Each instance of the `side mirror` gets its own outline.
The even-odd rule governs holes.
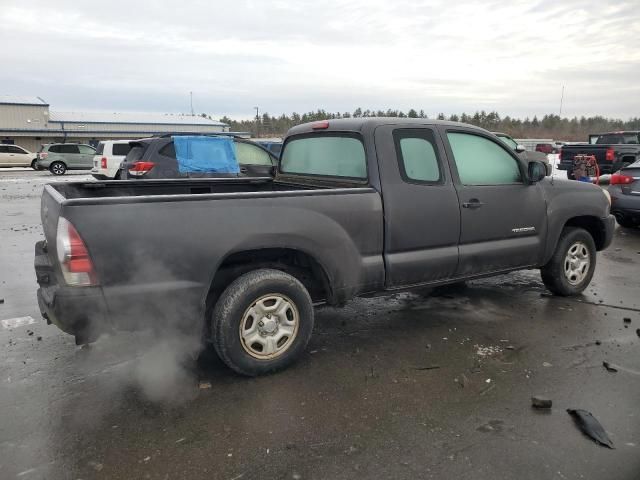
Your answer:
[[[521,153],[525,152],[526,148],[522,145],[521,144],[517,144],[515,150],[517,153]]]
[[[528,176],[531,183],[536,183],[542,180],[547,174],[547,164],[541,161],[530,161],[528,164]]]

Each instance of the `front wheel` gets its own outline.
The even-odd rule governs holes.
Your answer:
[[[243,375],[254,376],[274,372],[290,365],[304,352],[312,333],[314,322],[314,315],[312,302],[308,292],[301,282],[294,277],[279,270],[260,269],[242,275],[227,287],[218,300],[212,314],[211,323],[212,341],[218,355],[231,369]]]
[[[576,295],[582,292],[589,284],[594,274],[596,262],[596,250],[595,243],[592,237],[586,230],[576,227],[564,227],[554,253],[552,257],[546,265],[541,268],[541,276],[544,284],[552,293],[562,296]]]
[[[66,172],[67,168],[66,165],[62,162],[56,161],[51,164],[49,168],[50,172],[55,175],[60,176],[58,175],[62,175]]]
[[[621,227],[628,228],[632,228],[638,225],[638,223],[634,221],[634,220],[624,216],[621,214],[614,214],[616,219],[616,221]]]
[[[30,165],[30,167],[34,170],[38,170],[37,163],[37,159],[33,159]]]

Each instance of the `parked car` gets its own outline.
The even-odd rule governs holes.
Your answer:
[[[96,151],[92,146],[83,144],[71,143],[59,143],[55,144],[44,144],[38,154],[36,165],[37,169],[48,169],[53,175],[63,175],[68,170],[90,170],[93,166],[93,158]]]
[[[282,146],[282,142],[280,141],[269,141],[257,140],[254,142],[262,146],[271,152],[276,156],[279,156],[281,152]]]
[[[491,132],[495,135],[501,140],[519,156],[526,162],[535,160],[544,162],[544,163],[548,164],[549,162],[547,155],[537,151],[530,151],[525,149],[525,147],[517,143],[513,138],[506,134],[501,132]]]
[[[572,172],[574,159],[578,155],[591,155],[595,156],[601,174],[612,174],[640,159],[640,131],[622,131],[589,135],[589,143],[571,144],[564,145],[560,153],[558,168],[567,171],[567,178],[574,179]]]
[[[608,188],[612,201],[611,212],[615,216],[617,223],[623,227],[636,227],[640,226],[640,160],[623,168],[617,173],[612,175],[610,179],[610,184]]]
[[[35,169],[36,157],[37,155],[17,145],[0,144],[0,167],[31,167]]]
[[[522,269],[540,269],[546,288],[558,295],[577,295],[589,285],[596,266],[596,252],[610,246],[615,224],[607,194],[595,185],[579,182],[555,182],[545,178],[551,167],[539,161],[526,162],[491,133],[469,125],[433,120],[398,118],[352,118],[297,125],[286,135],[275,178],[187,179],[123,182],[56,183],[45,186],[41,206],[45,240],[37,243],[35,263],[39,305],[45,319],[76,337],[77,344],[90,342],[103,331],[167,326],[205,337],[228,366],[243,375],[265,374],[286,367],[302,354],[313,331],[315,302],[339,306],[356,296],[395,292],[419,286],[433,286]]]
[[[120,165],[127,155],[131,148],[129,140],[108,140],[99,142],[93,160],[93,167],[91,171],[92,175],[97,179],[101,180],[112,179],[120,179]]]
[[[540,144],[536,144],[535,150],[536,152],[540,152],[546,155],[558,153],[555,145],[551,143],[538,143]]]
[[[154,137],[130,142],[131,150],[121,165],[120,174],[120,179],[151,179],[178,178],[229,177],[238,175],[229,173],[180,173],[173,138],[170,134],[160,137]],[[251,141],[237,137],[233,137],[237,161],[240,165],[240,175],[253,177],[272,176],[274,166],[277,162],[277,157],[265,148]]]

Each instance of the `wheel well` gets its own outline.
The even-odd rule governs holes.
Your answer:
[[[206,309],[208,313],[224,289],[238,277],[250,271],[262,268],[271,268],[283,271],[297,278],[307,289],[314,302],[325,300],[331,303],[332,294],[327,274],[321,265],[311,256],[298,250],[283,248],[268,248],[255,250],[238,252],[230,255],[223,260],[215,274],[206,299]]]
[[[630,164],[635,162],[636,161],[636,157],[634,156],[625,156],[621,158],[622,163],[628,163]]]
[[[604,245],[606,238],[606,233],[603,225],[599,218],[591,216],[581,216],[577,217],[573,217],[566,222],[565,226],[579,227],[585,229],[591,235],[594,240],[597,250],[601,250]]]

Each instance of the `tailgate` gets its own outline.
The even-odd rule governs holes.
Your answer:
[[[567,146],[563,147],[560,154],[560,165],[566,169],[571,169],[573,166],[574,157],[581,154],[588,155],[595,155],[597,161],[600,166],[605,162],[606,148],[600,148],[593,145],[588,145]]]

